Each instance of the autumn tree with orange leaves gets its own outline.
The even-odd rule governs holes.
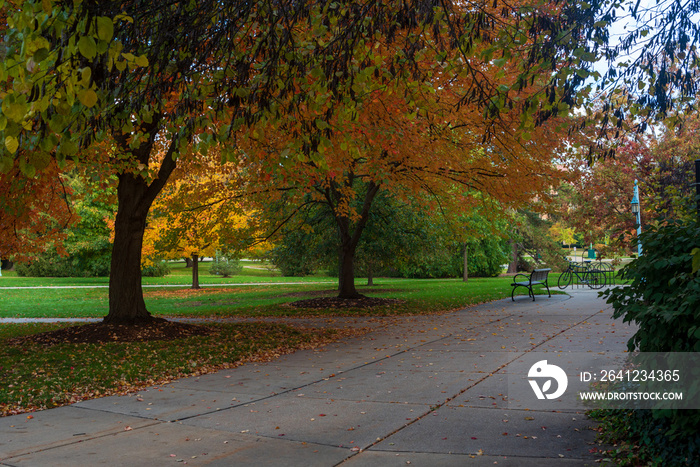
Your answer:
[[[77,219],[67,200],[71,190],[61,178],[60,171],[55,163],[51,163],[40,175],[32,178],[23,177],[18,166],[13,167],[8,173],[0,173],[0,243],[0,260],[10,258],[21,259],[36,255],[56,245],[60,253],[64,253],[60,242],[65,239],[67,227],[74,223]]]
[[[324,156],[321,161],[310,160],[300,152],[286,151],[292,143],[280,126],[259,127],[252,133],[240,135],[239,144],[245,154],[247,167],[259,169],[252,174],[253,179],[272,181],[281,193],[296,192],[296,204],[308,203],[307,193],[315,203],[325,204],[332,214],[337,228],[339,248],[339,298],[359,298],[354,282],[354,265],[355,253],[375,198],[382,189],[406,200],[430,199],[452,212],[467,212],[485,198],[498,203],[504,208],[522,206],[537,197],[542,198],[568,174],[556,168],[553,159],[564,146],[565,134],[557,130],[554,122],[528,128],[527,135],[516,131],[519,115],[515,112],[502,114],[497,123],[485,116],[476,106],[459,105],[460,96],[471,83],[455,69],[449,73],[438,72],[432,81],[417,89],[387,89],[374,91],[369,99],[356,109],[356,118],[346,121],[336,118],[321,120],[323,109],[309,110],[318,114],[316,126],[331,129],[333,136],[323,141],[320,150]],[[267,153],[287,153],[281,164],[266,157]],[[275,190],[265,189],[265,203]],[[255,191],[261,184],[251,184]],[[426,56],[426,62],[434,58]]]
[[[391,44],[380,37],[365,45],[373,64],[367,85],[357,87],[367,92],[367,97],[355,106],[351,114],[329,113],[333,102],[325,95],[301,107],[308,117],[300,121],[278,120],[255,126],[253,131],[241,133],[236,141],[244,153],[246,167],[258,169],[251,173],[254,179],[271,181],[281,193],[297,192],[297,204],[308,204],[307,193],[314,202],[326,205],[335,220],[339,247],[339,298],[359,298],[354,281],[355,254],[374,200],[381,189],[405,199],[430,199],[453,212],[467,212],[484,198],[497,202],[505,209],[521,206],[538,197],[542,200],[567,174],[555,166],[553,160],[565,146],[566,135],[561,121],[553,119],[538,126],[523,119],[523,113],[507,105],[507,100],[490,102],[498,111],[493,116],[481,106],[464,98],[485,83],[500,89],[516,89],[520,99],[525,100],[541,91],[547,76],[533,76],[531,84],[519,83],[521,69],[516,62],[493,58],[486,45],[475,46],[468,67],[459,61],[445,62],[436,50],[427,47],[417,55],[417,64],[429,78],[419,83],[396,83],[389,72],[395,52]],[[318,141],[319,158],[308,157],[295,135],[303,131],[309,120],[324,134]],[[268,158],[268,154],[282,154],[282,161]],[[269,200],[269,190],[265,188],[265,201]]]

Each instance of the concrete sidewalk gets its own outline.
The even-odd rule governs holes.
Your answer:
[[[131,465],[201,465],[368,466],[417,465],[434,466],[473,465],[563,466],[595,465],[594,432],[581,407],[558,410],[556,405],[522,406],[505,396],[511,376],[522,373],[521,358],[541,352],[580,351],[596,355],[605,350],[621,351],[634,330],[630,326],[611,320],[611,309],[590,290],[574,290],[571,295],[537,296],[535,303],[526,297],[496,301],[446,315],[391,319],[392,326],[380,326],[364,336],[310,351],[300,351],[265,364],[249,364],[230,370],[178,381],[127,396],[112,396],[45,411],[0,419],[0,465],[22,466]]]

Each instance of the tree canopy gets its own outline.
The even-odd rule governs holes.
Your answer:
[[[150,321],[143,299],[140,282],[140,256],[148,211],[186,150],[203,155],[219,144],[233,160],[254,143],[273,143],[255,155],[261,166],[312,161],[320,172],[307,177],[342,187],[331,167],[344,160],[343,174],[356,158],[358,145],[371,146],[370,139],[382,143],[361,156],[378,176],[372,183],[396,176],[394,147],[411,139],[411,119],[418,119],[426,165],[414,164],[412,169],[426,171],[426,177],[477,176],[472,182],[491,186],[495,192],[509,193],[509,177],[488,174],[530,169],[527,160],[494,151],[515,147],[503,136],[517,127],[522,148],[537,148],[530,138],[545,122],[580,103],[577,93],[588,78],[593,62],[607,43],[606,1],[582,2],[436,2],[427,0],[350,2],[274,0],[205,0],[194,2],[59,0],[0,1],[0,28],[4,37],[0,70],[0,172],[5,180],[13,169],[31,179],[70,161],[90,165],[108,165],[118,177],[114,248],[120,255],[112,255],[109,322]],[[429,145],[431,137],[452,146],[480,140],[489,144],[490,162],[477,164],[478,152],[465,149],[463,159],[441,165],[439,161],[446,153]],[[346,150],[348,125],[356,125],[349,134],[367,133]],[[675,35],[663,44],[687,47],[695,43]],[[658,89],[687,95],[690,87],[664,87],[662,72]],[[481,122],[474,127],[455,115],[462,110]],[[389,134],[378,130],[384,124],[392,124]],[[682,9],[677,14],[689,18],[691,14]],[[281,138],[264,139],[275,131]]]

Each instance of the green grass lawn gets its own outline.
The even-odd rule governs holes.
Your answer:
[[[316,284],[249,285],[245,286],[205,287],[196,291],[186,287],[178,288],[167,287],[144,288],[144,296],[149,311],[155,316],[217,316],[221,317],[240,316],[288,316],[318,314],[368,315],[408,314],[445,311],[510,296],[512,279],[507,277],[497,278],[472,278],[466,284],[457,279],[427,280],[395,279],[378,279],[373,287],[363,287],[358,280],[359,292],[372,297],[395,298],[403,301],[399,304],[368,309],[314,310],[284,306],[289,302],[321,296],[333,296],[336,288],[335,282]],[[108,288],[98,288],[18,289],[0,288],[0,317],[6,318],[71,317],[104,317],[108,311]],[[86,285],[79,280],[77,285]],[[522,294],[527,291],[521,287]]]

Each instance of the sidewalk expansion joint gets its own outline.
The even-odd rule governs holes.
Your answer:
[[[10,456],[0,461],[0,466],[12,466],[15,464],[6,464],[2,462],[12,461],[11,460],[20,456],[24,456],[43,452],[47,452],[52,450],[83,443],[87,441],[91,441],[127,433],[145,428],[150,428],[154,426],[164,424],[169,422],[151,419],[146,419],[154,422],[133,428],[129,427],[125,427],[117,431],[110,431],[99,434],[90,435],[83,433],[75,434],[72,436],[80,436],[85,435],[85,437],[80,439],[59,441],[52,445],[42,448],[14,453]],[[105,412],[101,410],[95,410],[99,412]],[[137,418],[144,418],[142,417],[134,417]]]

